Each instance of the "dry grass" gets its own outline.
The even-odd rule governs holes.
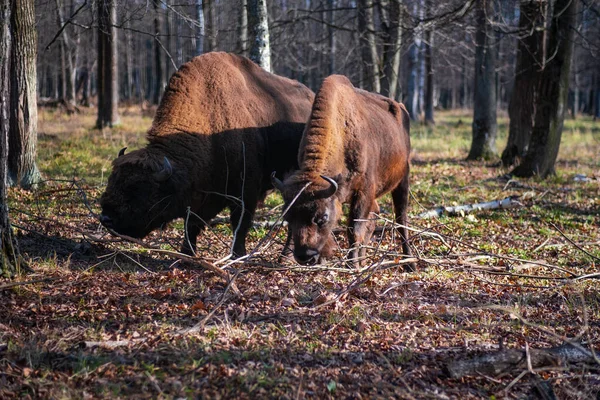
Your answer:
[[[37,273],[24,279],[50,277],[54,280],[0,290],[0,397],[61,398],[179,398],[184,397],[275,398],[536,398],[541,381],[550,386],[558,398],[596,398],[600,390],[599,365],[565,365],[535,370],[515,381],[523,366],[496,377],[481,375],[451,380],[444,371],[451,361],[497,351],[500,343],[509,348],[545,348],[560,345],[563,338],[573,338],[600,349],[600,297],[597,280],[571,278],[597,272],[600,253],[600,125],[589,120],[567,121],[556,177],[546,181],[497,179],[506,172],[481,162],[464,163],[470,136],[469,112],[440,113],[435,128],[413,126],[412,216],[433,206],[472,203],[518,194],[525,207],[436,220],[411,219],[412,228],[441,235],[414,234],[412,244],[421,261],[417,273],[402,273],[388,226],[372,243],[370,266],[362,271],[347,268],[343,261],[347,245],[342,235],[336,236],[340,244],[339,259],[320,269],[301,269],[292,262],[276,263],[283,236],[282,232],[248,264],[234,264],[228,269],[242,295],[234,295],[223,280],[194,263],[180,263],[171,257],[111,237],[100,226],[81,200],[84,192],[94,212],[112,161],[121,146],[140,147],[151,120],[132,108],[119,129],[102,133],[91,129],[95,120],[91,112],[71,117],[43,110],[40,123],[40,166],[48,178],[67,180],[50,182],[36,194],[12,190],[10,203],[22,250]],[[201,257],[214,262],[227,254],[232,237],[228,225],[218,224],[199,238]],[[178,248],[182,233],[180,221],[146,239],[147,243],[166,249]],[[280,198],[271,195],[257,222],[275,219]],[[249,248],[264,243],[266,228],[258,227],[250,235]],[[205,321],[198,333],[179,335],[179,331]],[[382,199],[382,217],[391,217],[390,199]],[[506,118],[501,118],[501,144],[505,140]],[[587,182],[575,181],[575,174],[586,174]],[[538,328],[511,316],[511,312],[526,319]]]

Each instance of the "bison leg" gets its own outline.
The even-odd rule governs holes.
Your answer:
[[[231,207],[231,224],[234,235],[234,239],[232,251],[233,256],[238,258],[246,255],[246,248],[245,244],[246,236],[251,226],[257,204],[257,199],[252,200],[246,199],[244,201],[244,211],[242,214],[242,207],[238,205]]]
[[[284,261],[284,260],[292,258],[293,254],[293,252],[290,246],[291,242],[291,238],[292,238],[289,226],[288,224],[286,241],[284,245],[281,253],[278,259],[279,264],[280,263]]]
[[[407,214],[409,195],[409,181],[408,170],[405,178],[400,183],[391,193],[394,205],[394,209],[396,216],[396,223],[401,225],[399,231],[402,242],[402,249],[404,254],[410,257],[412,254],[409,244],[408,239],[407,218]],[[416,266],[412,262],[407,269],[414,271]]]
[[[370,216],[371,211],[377,212],[379,208],[372,196],[358,195],[353,199],[350,210],[348,233],[348,238],[351,250],[351,257],[353,265],[362,265],[367,261],[363,259],[366,254],[366,249],[360,247],[361,245],[366,244],[372,235],[375,227],[375,221],[368,220]]]
[[[189,222],[185,230],[183,243],[181,251],[182,253],[187,255],[194,256],[196,251],[197,245],[197,237],[200,232],[204,227],[204,223]]]

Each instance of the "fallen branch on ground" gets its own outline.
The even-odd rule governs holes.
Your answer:
[[[585,363],[594,363],[594,358],[592,353],[583,348],[578,348],[574,347],[570,344],[565,344],[558,347],[546,349],[535,349],[529,348],[528,353],[524,350],[514,349],[505,350],[490,354],[486,354],[476,358],[456,361],[447,365],[447,373],[452,378],[459,378],[470,375],[476,375],[480,374],[492,376],[496,376],[504,373],[513,372],[517,369],[524,369],[529,367],[533,368],[537,368],[553,366],[558,366],[562,364]]]
[[[519,196],[510,196],[500,200],[496,200],[488,202],[474,204],[445,207],[441,207],[421,213],[417,216],[418,218],[427,219],[444,215],[453,216],[467,214],[476,211],[496,209],[505,209],[519,207],[523,205],[522,203],[517,200]]]
[[[89,349],[98,347],[107,349],[111,350],[119,347],[123,347],[140,343],[145,341],[147,339],[141,338],[136,339],[127,340],[123,340],[93,341],[85,341],[80,344],[80,347]]]
[[[3,285],[0,286],[0,291],[8,289],[14,287],[26,285],[43,282],[52,281],[57,279],[59,278],[52,277],[48,277],[46,278],[36,279],[27,281],[15,282],[10,283]]]

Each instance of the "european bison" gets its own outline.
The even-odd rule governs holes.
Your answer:
[[[391,191],[398,224],[406,226],[409,189],[409,160],[410,146],[408,114],[404,106],[388,98],[355,88],[345,76],[334,75],[325,79],[315,98],[310,119],[306,126],[298,153],[299,169],[282,181],[274,175],[273,184],[281,191],[287,207],[304,187],[306,188],[291,207],[285,217],[294,243],[294,256],[299,263],[310,265],[331,254],[333,243],[331,230],[340,218],[343,203],[350,203],[349,225],[347,230],[349,243],[353,247],[352,256],[355,262],[364,257],[365,250],[358,251],[358,245],[367,243],[375,227],[374,221],[368,221],[371,212],[378,212],[377,198]],[[400,230],[403,253],[410,256],[407,230],[404,226]]]
[[[192,253],[196,247],[196,237],[204,226],[222,210],[227,207],[231,210],[231,222],[234,233],[233,255],[240,256],[245,254],[245,237],[250,227],[257,204],[271,187],[270,173],[275,170],[282,175],[295,168],[297,151],[305,124],[309,117],[314,94],[311,90],[298,82],[268,73],[246,58],[226,53],[206,53],[183,65],[172,77],[162,99],[151,128],[147,134],[148,143],[146,147],[127,154],[120,154],[114,161],[106,190],[100,201],[102,208],[101,223],[119,233],[140,238],[173,219],[187,216],[189,206],[190,214],[182,251]]]

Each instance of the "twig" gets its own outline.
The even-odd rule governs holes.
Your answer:
[[[600,257],[598,257],[590,253],[581,247],[571,239],[554,224],[551,222],[548,223],[564,238],[576,248],[593,259],[600,260]]]
[[[47,278],[43,278],[26,281],[17,282],[13,282],[3,285],[0,286],[0,291],[8,289],[14,287],[32,284],[43,282],[53,281],[59,279],[56,277],[45,277]]]

